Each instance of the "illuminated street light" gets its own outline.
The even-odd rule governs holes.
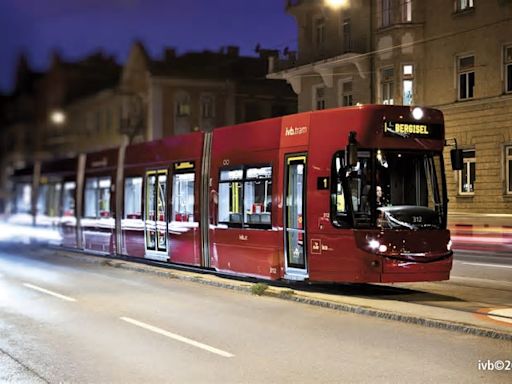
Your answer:
[[[50,116],[50,120],[53,124],[58,125],[62,125],[64,124],[66,120],[66,116],[63,111],[58,110],[56,110],[52,112]]]
[[[324,0],[324,2],[326,6],[334,9],[338,9],[347,4],[347,0]]]

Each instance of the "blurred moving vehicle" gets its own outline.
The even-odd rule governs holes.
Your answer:
[[[456,250],[507,253],[512,255],[512,214],[503,213],[501,214],[484,213],[478,214],[470,214],[455,212],[451,212],[448,219],[449,228],[451,232],[451,237],[453,242],[453,246]]]

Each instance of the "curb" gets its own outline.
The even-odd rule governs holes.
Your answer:
[[[244,282],[247,286],[217,281],[206,280],[199,276],[189,276],[181,273],[182,271],[174,269],[171,271],[157,266],[140,264],[134,261],[91,254],[82,254],[81,252],[55,249],[61,256],[74,258],[78,258],[83,261],[96,264],[150,274],[162,277],[192,282],[210,286],[275,298],[339,311],[394,321],[426,327],[451,331],[471,335],[507,341],[512,341],[512,334],[469,324],[436,319],[425,318],[396,312],[391,312],[368,307],[311,298],[306,297],[291,289],[286,289],[282,291],[278,291],[265,283]],[[263,284],[267,286],[258,293],[254,293],[252,289],[256,284]],[[96,257],[98,261],[90,259]]]

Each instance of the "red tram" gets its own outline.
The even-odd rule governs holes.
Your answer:
[[[210,133],[199,132],[83,155],[73,159],[45,162],[15,173],[11,222],[29,221],[33,225],[55,229],[63,246],[110,255],[116,254],[209,268],[228,273],[274,280],[304,280],[314,282],[391,282],[448,280],[452,262],[451,240],[447,226],[447,198],[443,157],[444,126],[442,113],[438,110],[378,105],[368,105],[304,113],[220,128]]]

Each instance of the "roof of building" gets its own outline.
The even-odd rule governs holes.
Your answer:
[[[261,57],[240,56],[238,47],[227,47],[227,49],[216,52],[206,50],[201,52],[189,52],[179,56],[175,54],[173,50],[167,49],[165,57],[161,60],[150,60],[150,71],[153,76],[162,77],[170,76],[171,77],[230,79],[236,80],[260,78],[265,79],[267,68],[267,61],[265,57]]]

